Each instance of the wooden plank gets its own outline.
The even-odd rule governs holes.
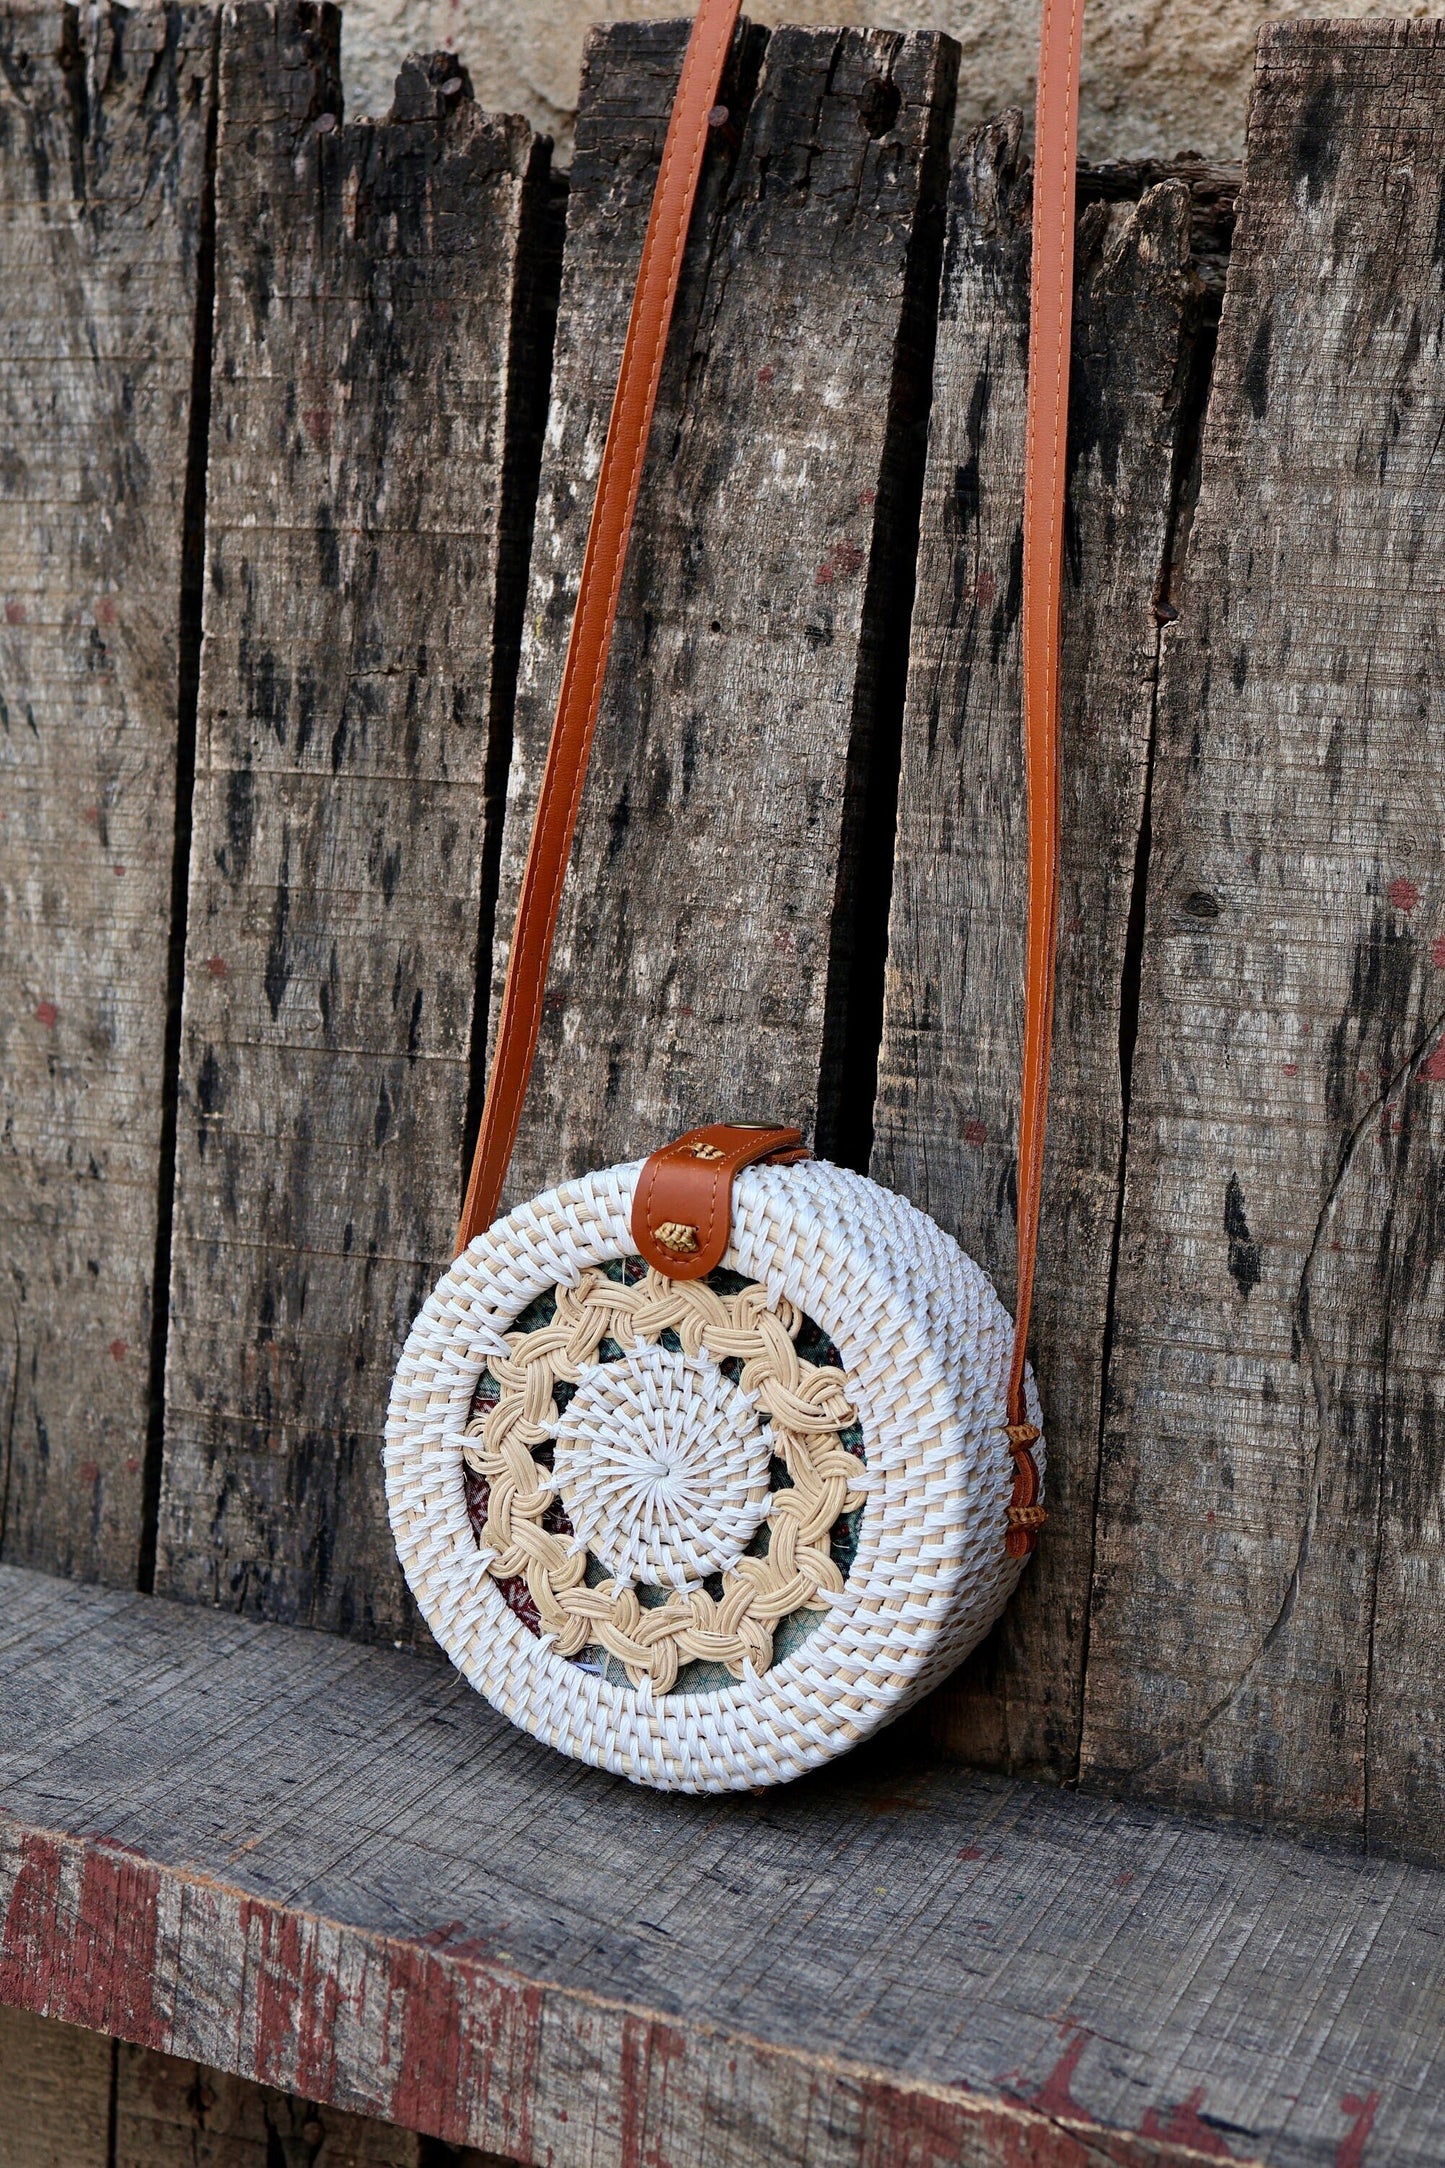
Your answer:
[[[0,1344],[0,1541],[5,1557],[134,1586],[141,1554],[157,1220],[163,1161],[163,1092],[183,627],[183,540],[216,22],[209,7],[101,11],[9,4],[0,15],[0,349],[0,927],[0,1240],[5,1256]]]
[[[1439,148],[1445,126],[1445,34],[1439,24],[1334,24],[1266,29],[1180,622],[1165,644],[1138,1051],[1089,1661],[1084,1766],[1095,1780],[1438,1857],[1445,1855],[1445,1720],[1439,1698],[1441,1266],[1445,748],[1440,575],[1445,469],[1439,458],[1440,281]]]
[[[541,1049],[507,1195],[517,1199],[587,1167],[634,1156],[698,1120],[764,1118],[801,1124],[837,1153],[858,1111],[844,1093],[856,944],[878,935],[874,765],[888,772],[889,633],[906,620],[927,372],[957,49],[931,33],[785,30],[772,33],[734,155],[719,142],[690,242],[544,1014]],[[535,533],[498,924],[508,932],[560,673],[611,388],[683,34],[682,25],[614,26],[591,43],[578,130],[551,412]],[[744,46],[730,101],[745,103],[750,46]]]
[[[650,2160],[706,2168],[1018,2168],[1235,2159],[1299,2167],[1374,2159],[1433,2168],[1445,2149],[1445,1979],[1437,1873],[912,1760],[892,1737],[798,1787],[760,1799],[664,1799],[560,1759],[506,1724],[451,1674],[412,1655],[3,1570],[0,1583],[0,1996],[287,2092],[559,2168],[631,2168]]]
[[[114,2154],[108,2168],[209,2168],[348,2168],[442,2168],[424,2159],[423,2140],[390,2124],[303,2099],[186,2060],[123,2044],[118,2050]]]
[[[115,2046],[96,2032],[39,2018],[20,2009],[0,2007],[0,2124],[6,2168],[116,2168],[111,2158],[111,2112]]]
[[[414,1631],[383,1508],[380,1423],[396,1351],[445,1254],[458,1205],[486,856],[484,801],[504,773],[511,683],[493,658],[514,636],[519,481],[546,388],[535,344],[551,195],[546,144],[521,121],[482,115],[449,55],[407,64],[389,122],[338,126],[337,11],[248,0],[225,16],[220,75],[215,389],[208,484],[207,589],[185,990],[159,1583],[173,1592],[365,1634]]]
[[[496,2155],[438,2144],[392,2124],[293,2096],[243,2078],[11,2007],[0,2006],[0,2148],[6,2168],[198,2168],[387,2168],[507,2168]]]
[[[940,1742],[972,1759],[1069,1776],[1077,1764],[1106,1325],[1122,1163],[1121,1019],[1126,997],[1126,953],[1152,730],[1161,598],[1167,589],[1176,472],[1190,423],[1191,364],[1207,296],[1191,261],[1192,192],[1181,178],[1134,190],[1138,200],[1090,202],[1079,217],[1064,631],[1064,840],[1054,1065],[1032,1355],[1046,1403],[1050,1527],[1001,1629],[932,1707]],[[986,1266],[1012,1309],[1015,1268],[1014,1204],[1026,898],[1019,622],[1031,188],[1017,114],[982,128],[961,153],[952,180],[906,711],[872,1173],[929,1212]]]

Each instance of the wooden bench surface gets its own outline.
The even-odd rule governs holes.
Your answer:
[[[1434,1874],[1012,1780],[936,1768],[890,1737],[826,1775],[757,1799],[664,1800],[566,1762],[518,1734],[450,1674],[413,1656],[5,1569],[0,1575],[0,1776],[8,1825],[0,1842],[0,1994],[27,2007],[530,2162],[747,2168],[1013,2163],[1359,2162],[1436,2163],[1445,2147],[1439,1880]]]

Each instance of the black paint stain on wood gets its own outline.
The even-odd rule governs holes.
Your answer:
[[[1291,149],[1291,176],[1295,187],[1303,183],[1309,203],[1317,204],[1336,176],[1340,157],[1340,93],[1333,72],[1326,72],[1311,91],[1301,113]]]
[[[1242,1188],[1237,1174],[1232,1173],[1226,1187],[1223,1219],[1224,1231],[1228,1239],[1228,1269],[1242,1297],[1247,1299],[1260,1279],[1261,1261],[1259,1245],[1252,1238],[1245,1211]]]

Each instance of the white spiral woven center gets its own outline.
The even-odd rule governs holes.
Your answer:
[[[643,1344],[614,1361],[585,1366],[576,1392],[558,1419],[553,1475],[575,1534],[618,1582],[685,1587],[727,1570],[741,1557],[768,1511],[771,1447],[755,1411],[755,1402],[709,1360]]]

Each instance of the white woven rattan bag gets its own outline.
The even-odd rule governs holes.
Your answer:
[[[394,1380],[384,1449],[388,1504],[400,1560],[425,1620],[455,1665],[500,1710],[539,1739],[586,1762],[661,1788],[708,1792],[785,1782],[861,1741],[905,1709],[972,1650],[1003,1610],[1043,1521],[1040,1407],[1023,1357],[1036,1242],[1052,998],[1057,846],[1057,565],[1062,516],[1063,432],[1044,423],[1066,410],[1079,0],[1044,8],[1031,352],[1052,358],[1032,371],[1025,518],[1025,719],[1030,805],[1029,959],[1019,1170],[1019,1318],[1012,1324],[986,1276],[926,1214],[857,1173],[808,1158],[797,1131],[720,1124],[692,1131],[642,1160],[568,1182],[494,1220],[536,1046],[540,1001],[597,709],[681,253],[738,0],[703,0],[685,60],[657,188],[597,492],[553,739],[539,799],[458,1254],[415,1321]]]

